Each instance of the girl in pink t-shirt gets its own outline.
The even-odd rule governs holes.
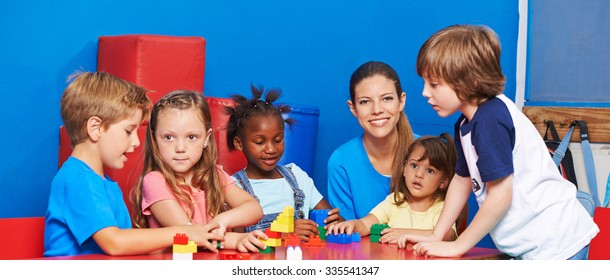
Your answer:
[[[225,237],[222,247],[242,251],[258,252],[258,248],[266,248],[259,238],[265,239],[268,237],[262,232],[239,233],[227,231],[231,228],[248,226],[257,222],[262,216],[262,209],[254,198],[236,185],[229,175],[217,163],[217,149],[212,132],[211,117],[209,107],[202,94],[190,91],[179,90],[167,94],[154,105],[147,131],[143,175],[134,189],[134,224],[139,227],[162,227],[176,225],[215,223],[219,225],[218,233]]]

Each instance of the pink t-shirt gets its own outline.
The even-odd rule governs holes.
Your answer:
[[[142,211],[144,215],[148,216],[149,226],[152,228],[156,228],[161,227],[152,214],[149,208],[152,204],[163,200],[170,199],[178,201],[161,172],[157,171],[152,171],[144,176],[142,190]],[[205,191],[201,190],[193,191],[192,195],[194,203],[193,223],[205,223],[213,218],[207,213],[205,195]],[[216,165],[217,171],[220,177],[220,181],[224,192],[226,193],[229,188],[235,185],[234,181],[223,169],[221,165]],[[186,206],[179,202],[186,214]]]

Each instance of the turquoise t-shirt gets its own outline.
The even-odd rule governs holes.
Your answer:
[[[390,184],[391,174],[384,175],[379,173],[374,167],[369,159],[363,144],[362,134],[348,141],[335,150],[330,157],[328,163],[328,190],[329,202],[333,208],[339,208],[341,216],[347,220],[355,219],[359,219],[366,216],[376,205],[383,201],[390,192]],[[419,135],[414,134],[414,138],[419,138]]]
[[[365,216],[390,193],[390,176],[383,175],[376,171],[369,159],[364,148],[362,140],[362,134],[347,142],[335,150],[330,157],[328,163],[328,188],[329,202],[332,207],[339,208],[341,216],[347,220],[359,219]]]
[[[70,156],[57,173],[51,185],[48,208],[46,214],[44,239],[45,257],[56,256],[66,256],[86,254],[104,254],[104,252],[92,238],[93,234],[104,228],[114,226],[124,229],[132,228],[131,220],[123,198],[122,192],[118,184],[107,177],[103,178],[98,175],[85,162]]]

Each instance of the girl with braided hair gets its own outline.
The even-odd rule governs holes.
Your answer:
[[[293,163],[283,166],[277,164],[284,153],[284,130],[285,124],[292,126],[294,120],[287,118],[282,117],[291,111],[288,105],[273,106],[281,94],[281,89],[271,89],[267,91],[266,96],[262,99],[264,91],[263,87],[251,86],[252,98],[248,99],[240,95],[235,95],[231,98],[238,104],[234,107],[226,107],[225,112],[231,116],[227,125],[227,142],[230,150],[238,150],[243,152],[247,160],[247,167],[233,175],[239,185],[249,193],[258,199],[263,210],[263,218],[256,224],[245,229],[249,231],[268,228],[285,206],[293,206],[295,210],[295,221],[294,232],[300,235],[301,239],[307,241],[311,235],[318,235],[318,225],[312,220],[308,219],[310,210],[330,209],[329,203],[323,198],[306,172]],[[338,209],[331,209],[324,221],[325,227],[343,220]]]

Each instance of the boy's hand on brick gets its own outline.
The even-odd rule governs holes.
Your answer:
[[[413,250],[417,255],[426,256],[452,257],[458,257],[462,255],[468,251],[459,247],[457,242],[453,241],[449,242],[445,241],[440,241],[436,240],[434,241],[427,241],[418,243],[413,246]]]
[[[403,234],[399,237],[399,238],[397,242],[398,247],[401,248],[406,248],[408,244],[413,244],[422,242],[427,241],[439,241],[439,239],[433,235],[432,234],[428,235]]]

